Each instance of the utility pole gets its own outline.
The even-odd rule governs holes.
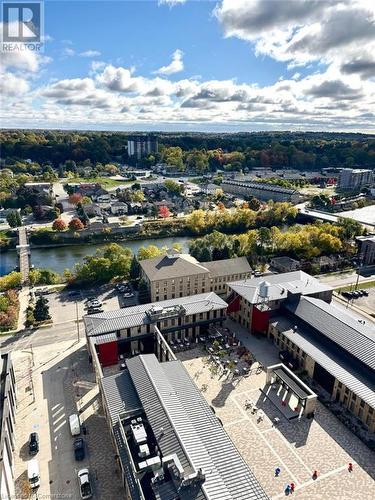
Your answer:
[[[81,341],[80,340],[80,333],[79,324],[78,307],[78,303],[76,300],[76,315],[77,331],[77,342]]]
[[[358,259],[357,273],[357,277],[356,281],[355,290],[359,289],[358,288],[359,280],[359,274],[361,266],[363,262],[363,256],[361,253],[358,257],[359,261]]]

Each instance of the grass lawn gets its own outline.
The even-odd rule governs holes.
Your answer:
[[[375,287],[375,280],[371,280],[373,281],[363,282],[359,282],[358,285],[357,289],[366,289]],[[342,287],[342,286],[336,288],[334,289],[341,292],[346,291],[350,291],[354,290],[355,286],[355,281],[353,284]]]
[[[121,179],[115,180],[117,179],[112,179],[108,177],[102,177],[88,178],[76,177],[78,178],[73,178],[68,180],[68,182],[73,183],[98,183],[104,188],[111,188],[126,184],[132,184],[135,182],[129,180]]]

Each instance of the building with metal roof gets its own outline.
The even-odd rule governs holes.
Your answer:
[[[206,334],[210,325],[215,324],[221,325],[226,317],[227,302],[212,292],[187,297],[172,299],[155,303],[144,304],[131,307],[84,316],[83,319],[88,340],[88,346],[92,356],[94,348],[98,355],[100,364],[107,366],[117,363],[120,356],[141,353],[150,353],[155,352],[154,326],[158,328],[168,340],[176,340],[180,342],[194,341],[200,336]]]
[[[268,336],[282,352],[287,351],[301,369],[305,370],[310,378],[320,385],[328,394],[332,400],[339,402],[357,418],[371,432],[375,432],[375,327],[373,323],[366,325],[361,324],[352,316],[336,306],[328,304],[321,300],[308,297],[300,297],[297,301],[285,302],[276,316],[271,317],[268,332]]]
[[[285,302],[285,308],[302,321],[336,344],[339,348],[344,350],[370,368],[375,371],[375,328],[359,322],[354,316],[339,308],[333,305],[312,297],[301,297],[297,302]]]
[[[259,182],[251,182],[232,180],[224,179],[220,187],[226,192],[236,195],[240,195],[244,197],[254,197],[264,201],[272,200],[278,202],[285,202],[298,203],[301,199],[300,193],[296,190],[287,188],[274,184]]]
[[[140,261],[141,271],[141,276],[147,284],[151,301],[154,302],[208,292],[210,291],[219,294],[225,294],[226,290],[225,283],[229,281],[251,277],[251,268],[245,256],[241,257],[201,263],[190,255],[177,252],[172,249],[165,255],[151,259],[147,259]]]
[[[265,334],[267,331],[271,312],[280,308],[283,303],[293,297],[308,296],[319,298],[330,303],[332,296],[332,288],[324,283],[320,283],[317,279],[298,269],[298,271],[269,275],[265,277],[249,279],[227,283],[228,294],[227,299],[228,307],[227,311],[231,318],[253,332]]]
[[[127,487],[126,493],[130,499],[163,500],[179,499],[184,500],[251,500],[268,498],[264,491],[180,361],[159,362],[153,354],[137,356],[126,361],[127,370],[116,376],[103,378],[101,383],[106,413],[112,430]]]

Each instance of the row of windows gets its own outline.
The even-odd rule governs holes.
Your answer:
[[[197,285],[199,277],[197,276],[188,276],[188,277],[176,279],[172,279],[168,281],[158,282],[154,283],[156,288],[163,287],[161,286],[167,287],[169,283],[175,285],[176,283],[183,284],[184,280],[188,283],[193,282]],[[251,273],[245,273],[241,274],[237,274],[221,276],[222,277],[210,278],[209,280],[211,284],[216,283],[224,283],[241,279],[246,277]],[[206,277],[203,277],[202,282],[202,286],[205,286]]]
[[[277,331],[277,343],[281,349],[289,348],[290,350],[294,350],[298,354],[302,354],[302,358],[306,358],[306,353],[303,351],[292,342],[284,336],[284,335]],[[348,406],[351,412],[354,412],[355,406],[357,400],[357,396],[353,393],[351,395],[351,401],[350,399],[349,390],[346,386],[345,388],[343,402],[345,406]],[[365,405],[365,401],[360,398],[360,405],[358,411],[358,417],[362,419]],[[368,411],[368,415],[366,419],[366,424],[371,426],[372,420],[373,408],[370,407]],[[343,384],[340,382],[338,382],[336,395],[336,399],[338,399],[340,395]],[[349,406],[348,405],[349,401],[350,400]]]

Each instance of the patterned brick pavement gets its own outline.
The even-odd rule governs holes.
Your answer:
[[[191,376],[219,417],[231,438],[271,498],[285,498],[284,487],[294,481],[296,488],[293,497],[303,500],[369,500],[375,498],[375,455],[322,405],[318,402],[315,419],[290,422],[284,419],[270,402],[264,399],[259,389],[264,387],[266,379],[264,371],[257,375],[254,370],[250,376],[230,381],[211,373],[207,357],[201,348],[197,347],[193,350],[182,352],[178,354]],[[265,412],[265,419],[257,424],[257,417],[244,407],[245,400],[250,399]],[[273,427],[272,422],[275,416],[280,417],[281,421],[277,428]],[[278,465],[282,471],[279,478],[274,478],[274,470]],[[354,465],[354,471],[349,473],[346,466],[351,461]],[[319,475],[316,481],[311,478],[313,470],[318,470]]]

